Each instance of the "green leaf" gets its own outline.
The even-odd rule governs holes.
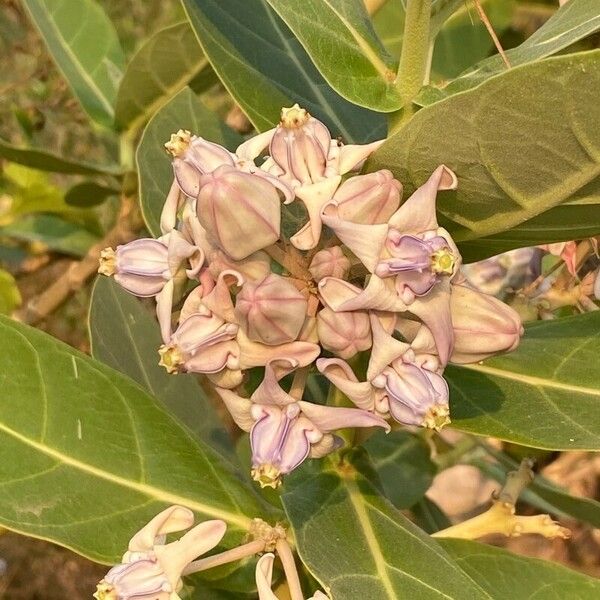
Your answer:
[[[2,386],[0,434],[0,479],[3,485],[0,500],[0,524],[21,533],[53,541],[98,561],[112,563],[120,557],[132,533],[168,504],[181,504],[194,510],[200,519],[221,518],[229,523],[232,535],[240,537],[250,524],[250,517],[260,514],[252,491],[243,485],[229,465],[208,446],[190,436],[136,382],[37,330],[0,317],[0,351],[3,356],[0,380]]]
[[[51,55],[84,109],[93,120],[110,128],[113,123],[115,102],[118,84],[123,66],[124,56],[115,29],[101,7],[93,0],[23,0],[31,18],[42,36]]]
[[[363,444],[369,455],[383,487],[386,497],[399,509],[409,508],[422,498],[432,482],[437,470],[435,465],[430,458],[430,447],[423,439],[406,431],[392,431],[391,433],[377,432]]]
[[[0,157],[12,162],[17,163],[35,169],[60,173],[88,175],[101,174],[119,175],[122,171],[118,165],[100,165],[88,163],[84,163],[54,154],[45,149],[30,148],[16,146],[1,138],[0,139]]]
[[[510,354],[489,359],[480,364],[448,367],[444,374],[450,383],[452,427],[480,435],[495,437],[535,448],[558,450],[584,449],[589,450],[600,450],[600,364],[597,358],[600,351],[600,311],[582,315],[549,321],[537,321],[528,325],[519,348]]]
[[[0,234],[23,241],[32,242],[40,242],[44,244],[51,250],[65,254],[81,257],[85,256],[92,245],[98,242],[99,238],[80,225],[64,219],[59,216],[42,214],[30,214],[22,217],[5,226],[0,228]]]
[[[416,524],[422,528],[426,532],[431,534],[451,526],[451,521],[437,504],[425,496],[411,508]]]
[[[580,195],[597,183],[600,172],[600,141],[597,135],[597,124],[600,120],[600,106],[593,92],[600,84],[600,50],[550,59],[516,68],[490,79],[477,88],[451,97],[419,111],[405,127],[389,138],[368,163],[369,170],[389,168],[404,185],[406,196],[419,186],[439,164],[446,164],[456,172],[459,184],[457,192],[439,194],[438,205],[442,224],[450,230],[457,242],[469,241],[498,234],[527,221],[564,202],[576,199],[583,204],[588,200]]]
[[[462,600],[473,597],[479,600],[490,597],[459,570],[436,542],[409,521],[382,496],[348,463],[335,467],[333,461],[324,459],[319,465],[320,471],[310,473],[307,467],[287,479],[282,500],[295,533],[298,551],[303,562],[333,598],[348,600],[395,600],[421,598],[456,598]]]
[[[204,56],[193,31],[187,21],[161,30],[151,37],[132,58],[125,71],[117,96],[115,112],[115,124],[122,129],[140,129],[156,111],[208,66],[208,62]]]
[[[571,0],[560,8],[550,19],[522,44],[516,48],[507,51],[508,59],[513,67],[537,61],[557,53],[562,50],[600,30],[600,17],[597,0]],[[471,88],[481,83],[490,77],[503,72],[506,68],[500,56],[496,55],[482,62],[468,73],[452,82],[442,90],[444,94],[448,95]]]
[[[278,123],[281,108],[297,102],[327,124],[334,137],[341,136],[347,142],[361,143],[385,137],[386,125],[384,116],[351,104],[332,90],[319,73],[298,41],[285,24],[269,6],[265,0],[182,0],[187,14],[206,55],[229,92],[259,131],[270,129]]]
[[[88,207],[100,204],[107,198],[120,192],[116,189],[102,185],[92,181],[85,181],[72,187],[65,193],[65,200],[66,204],[76,207]]]
[[[180,129],[186,129],[203,137],[234,150],[243,141],[239,135],[226,125],[197,98],[189,88],[185,88],[155,114],[144,130],[136,155],[139,177],[139,188],[142,212],[149,231],[155,236],[160,236],[160,214],[173,180],[173,174],[170,160],[164,149],[164,143],[169,140],[170,135]]]
[[[453,539],[439,539],[441,546],[457,563],[463,570],[496,600],[590,600],[600,595],[600,580],[581,574],[549,561],[519,556],[505,550],[473,541]]]
[[[355,104],[381,112],[389,112],[401,109],[403,102],[394,83],[398,64],[388,53],[375,32],[362,0],[267,0],[292,31],[303,46],[319,71],[335,91]]]
[[[10,273],[3,269],[0,269],[0,314],[9,314],[21,304],[21,295],[17,286],[14,278]]]
[[[233,445],[215,410],[194,376],[190,374],[169,375],[158,363],[158,349],[162,342],[157,321],[142,304],[139,300],[124,290],[113,280],[107,277],[99,277],[94,285],[90,304],[89,327],[92,357],[132,378],[162,403],[166,409],[199,438],[230,459],[234,456]]]

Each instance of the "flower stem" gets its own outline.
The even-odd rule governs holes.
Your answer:
[[[265,549],[265,540],[258,539],[248,543],[216,555],[194,561],[189,564],[183,571],[183,575],[188,575],[248,557],[261,552]]]
[[[276,549],[279,557],[282,563],[290,592],[291,600],[303,600],[303,594],[293,554],[289,545],[285,539],[279,539],[276,545]]]

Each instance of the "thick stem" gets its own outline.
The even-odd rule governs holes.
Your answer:
[[[197,560],[190,563],[183,571],[183,575],[188,575],[245,558],[264,551],[265,547],[265,541],[259,539],[213,556]]]
[[[303,600],[303,595],[298,573],[293,554],[289,545],[285,539],[279,539],[276,545],[276,549],[283,566],[290,593],[291,600]]]

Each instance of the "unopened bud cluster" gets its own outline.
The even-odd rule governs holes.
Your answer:
[[[135,296],[155,296],[163,343],[159,350],[160,362],[169,373],[201,373],[211,381],[238,425],[251,434],[253,477],[263,486],[278,486],[282,477],[310,457],[321,457],[343,445],[335,430],[350,427],[390,427],[389,421],[437,429],[450,422],[448,387],[442,375],[447,362],[469,363],[515,348],[523,331],[519,317],[509,306],[468,286],[460,274],[461,257],[454,241],[436,219],[436,193],[457,187],[456,175],[443,164],[402,204],[402,186],[388,170],[357,174],[367,158],[383,141],[362,145],[344,145],[333,138],[325,125],[297,106],[283,110],[280,125],[243,143],[235,153],[184,130],[174,134],[165,146],[173,161],[174,180],[161,217],[162,237],[138,240],[102,253],[99,272],[112,277]],[[312,365],[354,404],[353,408],[315,404],[301,398],[306,372]],[[283,236],[288,203],[303,203],[308,220],[288,239]],[[263,381],[250,396],[243,392],[249,369],[264,369]],[[285,375],[295,372],[294,383],[287,391],[279,383]]]

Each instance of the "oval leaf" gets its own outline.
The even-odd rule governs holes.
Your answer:
[[[140,386],[121,374],[37,330],[0,317],[0,351],[4,357],[0,378],[2,389],[0,433],[0,478],[3,487],[0,499],[0,523],[9,529],[53,541],[101,562],[112,562],[118,559],[133,532],[168,504],[181,504],[194,510],[200,519],[221,518],[228,522],[233,532],[246,529],[259,510],[252,491],[244,486],[226,462],[208,446],[190,436]]]
[[[23,0],[32,19],[42,36],[51,55],[84,109],[94,121],[109,127],[113,124],[115,99],[124,61],[124,56],[115,29],[101,7],[93,0]]]
[[[519,348],[510,354],[487,360],[480,364],[449,367],[445,372],[451,388],[451,405],[452,427],[480,435],[496,437],[530,447],[554,450],[569,450],[573,449],[600,450],[600,364],[597,357],[600,352],[600,311],[551,321],[540,321],[529,324]]]
[[[420,185],[439,164],[446,164],[456,172],[459,182],[458,191],[439,195],[438,207],[443,223],[459,242],[488,237],[507,230],[569,200],[598,180],[600,173],[600,139],[597,134],[597,124],[600,120],[600,104],[593,92],[600,84],[600,50],[551,59],[512,69],[487,81],[477,88],[451,97],[419,111],[405,127],[389,138],[368,163],[369,170],[389,168],[404,185],[407,195]]]
[[[132,58],[125,71],[117,96],[115,114],[115,123],[119,129],[140,129],[157,110],[208,66],[208,62],[204,56],[193,31],[187,21],[161,30],[151,37]]]
[[[264,0],[183,0],[183,4],[204,51],[225,86],[259,131],[270,129],[279,121],[281,108],[297,102],[327,124],[334,137],[342,136],[345,142],[361,143],[385,137],[386,125],[384,116],[361,108],[345,100],[329,87],[291,31]]]
[[[397,63],[387,52],[374,30],[363,0],[267,0],[298,38],[321,74],[338,93],[355,104],[381,112],[390,112],[400,109],[403,103],[395,83]],[[340,68],[341,59],[345,67]]]

